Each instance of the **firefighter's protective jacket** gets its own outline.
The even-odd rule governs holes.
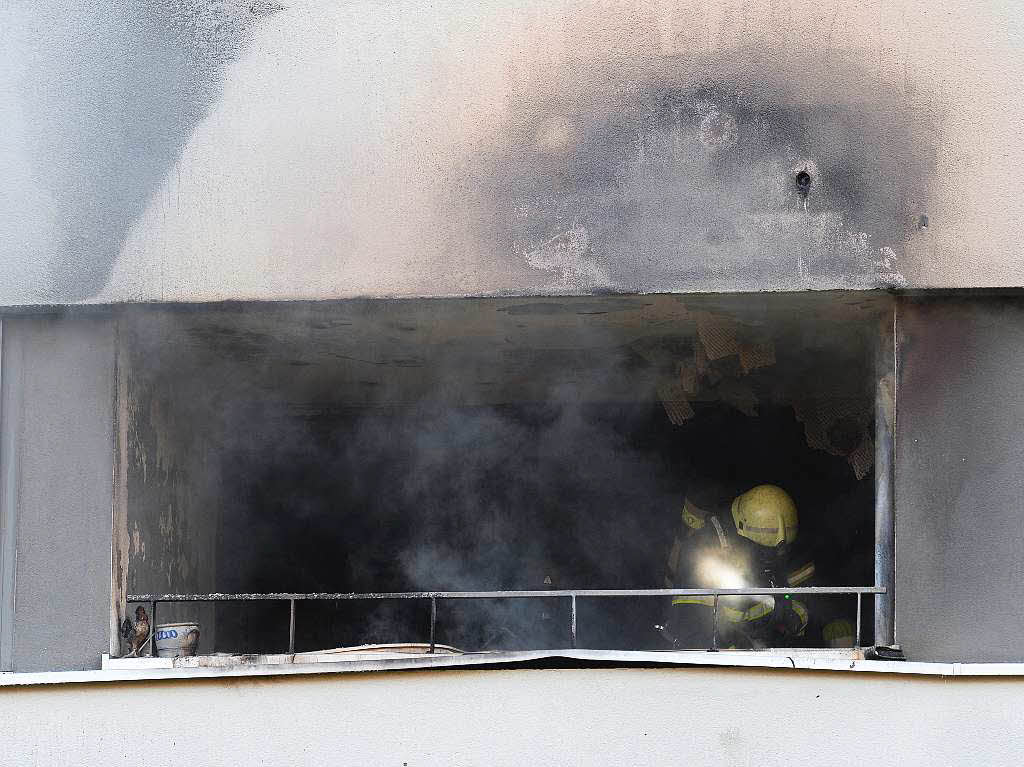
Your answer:
[[[699,508],[688,499],[684,506],[681,525],[669,553],[665,586],[672,588],[702,588],[754,586],[777,587],[809,585],[815,573],[815,563],[808,557],[790,557],[789,561],[801,562],[797,567],[786,567],[782,572],[765,574],[749,559],[750,544],[738,536],[728,515],[710,513]],[[756,647],[770,646],[781,640],[802,637],[806,631],[810,616],[805,602],[787,597],[777,599],[770,595],[758,596],[727,596],[718,598],[718,630],[723,642]],[[679,596],[672,599],[672,614],[670,620],[682,646],[707,646],[710,640],[710,614],[714,604],[714,596]],[[724,583],[708,574],[707,562],[721,562],[724,568],[731,568],[743,582]],[[682,609],[695,607],[700,611]]]

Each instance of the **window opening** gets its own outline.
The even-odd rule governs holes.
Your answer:
[[[847,296],[640,297],[347,302],[188,308],[133,307],[122,318],[123,419],[126,570],[117,615],[125,655],[164,652],[215,654],[325,653],[349,650],[488,652],[579,647],[629,650],[847,648],[873,643],[876,586],[875,447],[877,328],[889,307],[884,299]]]

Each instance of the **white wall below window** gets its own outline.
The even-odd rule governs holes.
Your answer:
[[[1024,683],[1018,678],[960,679],[770,670],[691,668],[671,669],[452,671],[15,687],[0,691],[0,765],[143,763],[189,763],[211,767],[245,765],[488,765],[725,765],[874,764],[883,765],[1010,764],[1024,754],[1019,705]]]

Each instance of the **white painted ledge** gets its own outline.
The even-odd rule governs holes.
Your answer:
[[[241,656],[259,660],[218,666],[180,665],[181,659],[142,658],[114,659],[103,655],[103,668],[96,670],[28,673],[0,673],[0,686],[15,686],[156,680],[332,674],[376,671],[426,670],[514,664],[549,659],[567,659],[585,662],[674,665],[681,667],[743,667],[808,671],[857,672],[951,677],[1016,676],[1024,678],[1024,663],[935,663],[875,661],[852,657],[853,651],[794,651],[790,653],[729,651],[716,652],[692,651],[660,652],[648,651],[580,650],[473,653],[454,655],[361,655],[343,660],[322,655]]]

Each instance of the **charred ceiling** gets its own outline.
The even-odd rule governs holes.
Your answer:
[[[735,347],[717,356],[737,355],[741,345],[769,342],[794,365],[854,397],[864,393],[846,377],[844,367],[817,368],[812,354],[789,354],[785,349],[831,349],[859,360],[874,328],[870,319],[889,304],[884,298],[861,294],[681,297],[668,295],[517,299],[458,299],[233,305],[155,310],[133,306],[126,329],[133,339],[136,375],[155,384],[197,389],[197,397],[230,400],[285,394],[295,408],[397,406],[431,403],[471,405],[572,398],[589,401],[658,399],[657,387],[678,378],[680,364],[693,358],[696,339],[720,317]],[[772,391],[775,399],[793,399],[791,388],[800,386],[800,373],[793,369]]]

